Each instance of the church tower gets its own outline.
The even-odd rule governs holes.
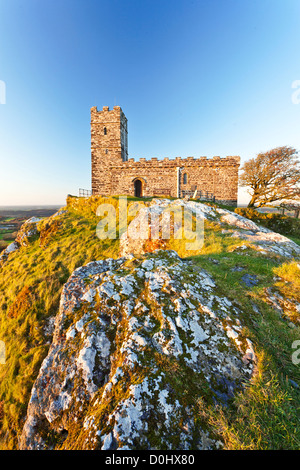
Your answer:
[[[128,160],[128,143],[127,120],[121,108],[117,105],[110,111],[108,106],[104,106],[102,111],[98,111],[96,106],[91,108],[91,147],[92,169],[92,193],[106,195],[110,194],[111,182],[111,176],[109,168],[112,165],[117,165]]]

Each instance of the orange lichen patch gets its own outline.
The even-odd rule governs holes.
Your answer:
[[[31,306],[34,300],[34,295],[31,288],[26,285],[25,285],[18,294],[15,299],[13,303],[9,308],[8,312],[8,316],[12,318],[16,318],[27,311]]]
[[[166,242],[162,239],[153,239],[149,238],[151,239],[146,240],[145,244],[143,248],[145,253],[151,253],[158,249],[162,249],[165,250],[166,248]]]

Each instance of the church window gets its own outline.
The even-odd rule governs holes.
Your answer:
[[[187,184],[187,173],[184,173],[183,178],[183,184]]]
[[[105,126],[104,129],[104,135],[107,135],[107,130]]]

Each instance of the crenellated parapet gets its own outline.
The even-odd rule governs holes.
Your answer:
[[[222,166],[233,166],[240,165],[240,156],[230,156],[222,158],[218,156],[216,157],[209,158],[207,157],[184,157],[186,158],[179,157],[173,158],[165,157],[162,159],[155,157],[148,159],[144,157],[138,158],[140,159],[129,158],[125,165],[122,164],[122,167],[126,168],[126,166],[132,166],[134,165],[139,166],[139,165],[151,167],[162,166],[181,166],[179,167],[188,166],[209,166],[213,167]]]

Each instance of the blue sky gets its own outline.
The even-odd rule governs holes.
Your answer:
[[[300,76],[300,0],[12,0],[0,0],[0,84],[6,87],[6,104],[0,104],[0,205],[27,204],[64,204],[67,193],[78,194],[78,187],[90,188],[90,107],[120,105],[128,118],[129,142],[129,157],[167,157],[240,155],[243,162],[261,152],[279,146],[288,145],[300,150],[300,103],[291,97],[298,91],[291,86]],[[239,203],[247,202],[244,192],[240,191]]]

